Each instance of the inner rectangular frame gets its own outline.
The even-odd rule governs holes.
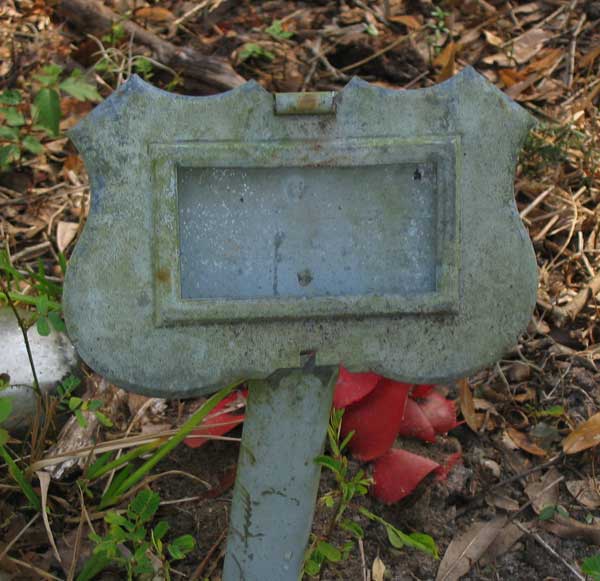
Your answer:
[[[412,139],[390,138],[358,138],[330,141],[298,140],[294,141],[242,142],[208,142],[154,143],[148,147],[152,164],[153,192],[153,278],[155,321],[158,326],[279,320],[355,318],[409,314],[454,314],[459,308],[460,212],[457,181],[460,142],[457,135]],[[182,299],[179,245],[180,243],[177,181],[177,167],[202,168],[350,167],[420,163],[433,163],[436,167],[437,182],[434,194],[437,204],[436,291],[407,296],[396,294],[341,296],[322,296],[306,298],[288,297],[272,297],[245,299]]]

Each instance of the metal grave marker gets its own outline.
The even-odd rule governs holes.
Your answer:
[[[286,581],[298,578],[310,530],[320,472],[313,460],[323,449],[336,367],[341,362],[353,371],[373,371],[398,380],[419,383],[441,382],[464,376],[500,358],[527,324],[535,301],[537,276],[534,252],[518,215],[513,197],[514,170],[519,148],[533,122],[532,117],[474,71],[467,69],[441,85],[414,91],[391,91],[354,79],[339,93],[269,94],[253,81],[216,97],[185,97],[165,93],[134,76],[71,131],[91,177],[92,205],[87,224],[71,260],[65,285],[65,313],[70,336],[83,359],[95,370],[120,386],[152,396],[180,397],[204,394],[244,377],[252,380],[231,514],[224,580]]]

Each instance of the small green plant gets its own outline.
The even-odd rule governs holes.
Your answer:
[[[8,442],[10,438],[8,431],[4,428],[0,427],[0,456],[4,461],[8,467],[9,474],[17,484],[33,508],[39,512],[42,508],[40,499],[23,473],[16,463],[7,447]],[[0,425],[9,418],[12,411],[12,400],[8,397],[4,396],[0,398]]]
[[[539,520],[543,521],[550,520],[556,516],[568,517],[569,515],[568,511],[564,507],[560,505],[548,505],[543,507],[538,516]]]
[[[0,171],[5,171],[20,160],[24,151],[37,155],[44,151],[44,147],[39,138],[32,133],[38,130],[42,131],[53,137],[58,136],[61,116],[60,101],[60,92],[66,93],[82,101],[97,101],[101,99],[94,85],[85,80],[82,72],[76,69],[64,78],[63,67],[53,64],[45,67],[34,78],[41,86],[30,107],[30,116],[28,120],[24,114],[27,106],[20,91],[13,89],[0,93],[0,117],[2,121],[0,128]]]
[[[429,535],[417,532],[406,534],[388,522],[364,508],[359,508],[360,513],[373,521],[383,525],[386,531],[390,544],[395,548],[400,549],[405,547],[409,547],[425,553],[439,560],[439,555],[437,547],[433,538]]]
[[[144,57],[140,57],[134,61],[134,70],[145,80],[149,81],[154,75],[154,69],[153,65],[151,61]]]
[[[600,581],[600,553],[595,555],[584,560],[582,564],[582,572],[591,577],[593,581]]]
[[[38,139],[29,133],[30,129],[21,110],[23,100],[20,92],[16,90],[8,90],[0,93],[0,113],[3,123],[0,127],[0,162],[0,171],[6,170],[14,163],[19,161],[24,150],[36,155],[44,151],[44,147]]]
[[[0,250],[0,273],[4,281],[0,284],[0,301],[5,301],[13,304],[20,303],[33,307],[32,315],[26,320],[21,320],[26,329],[35,324],[38,332],[42,337],[50,334],[52,328],[59,332],[64,332],[65,326],[62,317],[61,297],[62,293],[61,286],[48,279],[43,265],[40,260],[36,271],[30,270],[25,276],[12,265],[5,250]],[[32,289],[27,295],[18,291],[19,283],[27,282]],[[66,259],[61,254],[60,265],[64,275],[66,269]]]
[[[103,536],[92,532],[89,537],[96,545],[93,551],[93,557],[88,562],[78,577],[78,581],[91,579],[107,566],[114,565],[125,570],[129,581],[147,575],[161,574],[166,580],[170,580],[171,561],[180,560],[186,557],[195,547],[195,539],[189,534],[177,537],[167,544],[164,540],[170,526],[165,521],[159,521],[153,528],[149,527],[160,505],[160,495],[150,490],[146,489],[139,492],[128,506],[124,514],[110,510],[103,519],[108,526],[108,532]]]
[[[274,20],[272,24],[267,28],[266,27],[265,32],[274,38],[278,40],[285,40],[289,39],[293,37],[294,33],[290,31],[284,29],[280,20]]]
[[[115,46],[119,44],[123,41],[126,35],[126,31],[123,23],[116,23],[112,25],[110,33],[102,36],[102,42],[110,46]]]
[[[243,45],[243,46],[239,54],[239,61],[243,62],[250,59],[262,59],[272,61],[275,57],[275,55],[260,45],[256,43],[247,43]]]
[[[87,421],[83,412],[93,413],[101,424],[106,427],[113,427],[112,421],[104,414],[100,410],[104,404],[101,400],[85,400],[72,394],[81,383],[79,379],[72,375],[70,375],[57,386],[57,406],[59,410],[72,412],[75,416],[78,423],[82,428],[87,426]]]
[[[101,98],[95,86],[87,81],[81,71],[77,69],[73,70],[67,77],[63,76],[64,69],[61,65],[51,64],[42,68],[42,72],[33,77],[40,83],[41,88],[34,98],[32,110],[35,124],[47,132],[50,136],[55,137],[59,135],[59,126],[61,118],[60,101],[60,92],[66,93],[81,101],[100,101]]]
[[[436,6],[430,14],[434,21],[427,24],[427,28],[431,30],[433,36],[429,39],[431,46],[432,44],[436,55],[441,51],[444,36],[450,32],[446,24],[446,18],[451,14],[443,10],[440,6]]]
[[[99,508],[103,509],[117,504],[124,495],[156,466],[156,464],[166,456],[196,428],[221,400],[242,383],[236,382],[224,388],[212,396],[190,417],[169,440],[160,439],[141,445],[118,457],[112,458],[110,453],[103,454],[86,469],[82,481],[82,488],[88,492],[88,483],[98,479],[111,472],[116,471],[114,478],[100,500]],[[150,454],[142,465],[136,468],[131,461]]]
[[[336,488],[326,493],[321,499],[322,504],[333,511],[326,533],[322,538],[312,534],[310,545],[305,557],[304,574],[315,577],[320,574],[325,563],[335,563],[347,559],[354,546],[355,540],[363,538],[364,532],[361,526],[355,521],[344,516],[355,498],[366,495],[372,482],[362,469],[353,473],[344,452],[355,432],[351,432],[341,439],[341,429],[344,409],[333,409],[327,431],[330,454],[318,456],[315,460],[319,465],[333,473],[336,483]],[[428,535],[421,533],[405,534],[383,519],[363,508],[359,508],[358,512],[370,520],[381,524],[385,527],[391,544],[397,548],[408,546],[429,554],[435,558],[439,558],[437,548],[433,539]],[[337,527],[349,535],[349,539],[340,548],[333,545],[328,541]]]

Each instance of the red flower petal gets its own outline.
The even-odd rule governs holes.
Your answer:
[[[456,411],[454,403],[437,392],[431,392],[427,398],[420,402],[421,410],[433,427],[436,433],[446,433],[455,427],[460,424],[456,420]]]
[[[382,377],[374,373],[351,373],[340,364],[338,379],[335,388],[333,399],[333,404],[336,409],[344,408],[360,400],[370,393],[375,387]]]
[[[375,461],[373,475],[375,483],[372,491],[375,497],[385,503],[397,502],[412,493],[419,483],[431,472],[439,468],[439,464],[427,458],[399,449],[392,449]]]
[[[424,398],[428,396],[433,390],[434,386],[429,384],[422,384],[418,385],[414,385],[411,394],[410,394],[412,398]]]
[[[385,453],[392,445],[397,435],[404,413],[410,385],[383,378],[372,392],[358,402],[346,408],[343,418],[341,431],[343,438],[354,429],[355,433],[349,443],[349,447],[355,457],[361,460],[371,460]]]
[[[194,429],[184,441],[187,446],[191,448],[199,448],[211,439],[197,436],[220,436],[225,434],[233,429],[244,421],[245,415],[231,413],[232,410],[238,409],[245,404],[247,397],[247,388],[233,393],[221,401],[205,418],[198,428]]]
[[[437,476],[435,480],[442,481],[447,479],[450,473],[454,467],[458,462],[462,462],[462,456],[461,452],[455,452],[447,457],[446,461],[436,471]]]
[[[400,425],[398,436],[413,437],[429,442],[434,442],[436,434],[434,429],[430,422],[421,410],[419,404],[410,398],[407,401],[404,417]]]

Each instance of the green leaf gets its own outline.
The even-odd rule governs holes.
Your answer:
[[[316,576],[319,574],[321,567],[321,563],[316,561],[312,559],[308,559],[304,565],[304,569],[305,573],[311,576]]]
[[[45,149],[41,142],[36,138],[30,135],[26,135],[22,140],[22,146],[28,151],[34,154],[39,154],[43,153]]]
[[[360,507],[359,512],[371,520],[382,524],[386,530],[390,544],[396,548],[401,548],[406,545],[431,555],[438,560],[439,556],[437,547],[432,537],[423,533],[414,533],[407,535],[382,518],[369,511],[365,507]]]
[[[20,150],[16,145],[12,145],[0,146],[0,168],[4,168],[8,167],[11,163],[19,160],[20,156]]]
[[[359,539],[364,537],[364,532],[361,526],[355,522],[348,519],[345,520],[340,523],[340,528],[350,533],[354,536]]]
[[[80,407],[81,407],[83,400],[80,398],[75,396],[71,396],[69,400],[68,404],[70,411],[74,411]]]
[[[114,511],[109,511],[104,518],[105,522],[111,525],[116,525],[124,527],[131,530],[134,524],[129,521],[123,516]]]
[[[31,485],[26,479],[24,474],[17,465],[8,451],[4,446],[0,445],[0,457],[2,457],[8,466],[9,472],[12,477],[17,483],[23,493],[27,498],[33,507],[39,512],[42,510],[40,498],[33,489]]]
[[[80,409],[75,409],[74,412],[76,419],[78,423],[81,428],[86,428],[87,424],[86,418],[85,417]]]
[[[325,541],[320,541],[315,549],[328,560],[332,562],[338,562],[342,559],[342,555],[341,551],[329,543]]]
[[[323,502],[327,508],[332,508],[335,504],[335,500],[332,495],[327,495],[322,498]]]
[[[340,452],[344,450],[347,445],[354,435],[355,434],[355,430],[351,430],[345,437],[339,446]]]
[[[0,139],[4,140],[13,141],[18,141],[20,135],[18,129],[10,127],[4,125],[0,125]]]
[[[95,85],[87,81],[79,70],[74,70],[69,77],[60,84],[60,89],[72,96],[81,101],[100,101],[101,97],[97,90]]]
[[[432,555],[435,559],[439,559],[439,555],[438,551],[437,546],[434,540],[431,536],[424,533],[411,533],[409,536],[410,542],[406,544],[412,547],[426,553]]]
[[[10,436],[7,430],[3,428],[0,428],[0,446],[4,446],[8,441],[10,437]]]
[[[593,581],[600,581],[600,553],[596,555],[588,558],[583,561],[582,566],[582,572],[592,577]]]
[[[150,520],[158,509],[160,502],[160,496],[149,489],[144,489],[138,493],[128,507],[128,513],[131,519],[137,517],[143,522]]]
[[[153,531],[153,535],[156,540],[159,540],[163,538],[168,531],[169,529],[169,524],[165,521],[161,521],[154,527]]]
[[[341,462],[329,456],[323,455],[319,455],[314,460],[316,463],[329,469],[335,473],[339,473],[342,466]]]
[[[291,38],[294,34],[293,32],[284,30],[282,24],[280,20],[274,20],[272,24],[267,28],[265,30],[266,33],[272,36],[277,39],[287,39]]]
[[[242,383],[242,381],[236,381],[214,394],[195,411],[190,418],[187,419],[174,436],[164,443],[158,441],[160,446],[156,452],[130,475],[122,481],[120,481],[118,486],[113,486],[117,479],[113,483],[101,500],[100,507],[102,509],[112,505],[118,501],[120,496],[134,485],[144,476],[151,471],[158,462],[167,455],[180,443],[186,438],[189,434],[213,409],[216,405]]]
[[[90,400],[87,405],[87,409],[91,411],[96,411],[100,409],[103,405],[103,401],[101,400]]]
[[[18,90],[10,89],[3,91],[0,95],[0,104],[7,105],[17,105],[22,102],[22,98],[20,93]]]
[[[37,319],[36,324],[37,331],[40,336],[46,336],[50,335],[50,327],[49,323],[48,318],[44,316],[41,316]]]
[[[58,332],[65,332],[66,328],[65,324],[59,312],[57,311],[50,311],[48,314],[48,318],[54,329]]]
[[[544,410],[539,411],[534,415],[541,417],[547,416],[554,417],[560,417],[565,415],[565,408],[561,405],[556,405],[548,408]]]
[[[62,66],[54,64],[50,64],[42,68],[42,73],[33,77],[46,87],[49,87],[56,84],[63,70]]]
[[[154,569],[150,560],[148,556],[144,554],[145,555],[139,555],[136,559],[136,564],[133,569],[133,572],[139,576],[150,575],[154,573]]]
[[[272,60],[276,57],[273,53],[265,49],[258,44],[254,43],[247,43],[243,45],[242,49],[239,54],[239,58],[242,62],[251,58],[263,58],[267,60]]]
[[[557,511],[557,507],[554,505],[550,505],[543,507],[538,516],[539,520],[544,521],[549,520],[553,518]]]
[[[57,136],[59,132],[59,126],[61,115],[59,95],[56,90],[48,88],[44,88],[39,91],[34,100],[35,114],[35,120],[37,124],[47,130],[53,136]]]
[[[19,127],[25,124],[25,119],[22,113],[17,109],[13,107],[11,107],[4,109],[0,109],[0,112],[4,117],[6,124],[13,127]]]
[[[94,474],[107,464],[113,454],[110,452],[106,452],[99,456],[88,468],[85,474],[85,478],[90,480],[94,478]]]
[[[90,581],[111,564],[112,560],[107,556],[106,552],[99,551],[93,553],[90,558],[86,559],[83,568],[77,577],[77,581]]]
[[[137,74],[141,75],[145,80],[150,80],[153,75],[153,64],[147,59],[142,57],[135,60],[134,64],[134,68]]]
[[[196,544],[195,540],[191,535],[187,534],[176,538],[176,539],[167,545],[168,550],[172,558],[177,560],[182,559],[190,552],[195,548]]]
[[[99,411],[95,411],[97,412],[94,412],[97,419],[104,427],[111,428],[113,425],[113,423],[106,415]]]
[[[4,422],[10,415],[12,410],[12,399],[8,397],[0,397],[0,423]]]

